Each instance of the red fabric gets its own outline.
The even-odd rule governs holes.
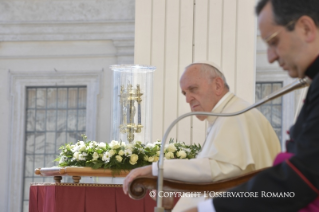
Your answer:
[[[120,212],[136,211],[143,212],[144,210],[144,199],[138,200],[134,200],[128,197],[130,196],[126,195],[125,195],[122,189],[122,188],[116,190],[116,201],[117,211]]]
[[[46,187],[42,187],[38,189],[37,192],[37,206],[38,212],[43,212],[44,202],[44,198],[46,194]]]
[[[37,188],[36,186],[32,186],[30,187],[29,202],[29,211],[32,212],[30,211],[38,212],[38,208],[37,205],[38,201],[37,196]]]
[[[156,207],[156,201],[152,199],[149,195],[149,191],[148,190],[146,196],[145,194],[144,203],[144,211],[150,212],[148,211],[154,211],[154,207]]]
[[[67,186],[55,186],[56,196],[55,194],[56,204],[56,212],[69,212],[74,211],[81,212],[85,212],[85,192],[86,188],[85,187]]]
[[[115,193],[116,188],[108,187],[110,188],[96,187],[86,187],[86,202],[85,209],[86,207],[86,212],[101,212],[112,211],[116,211],[115,197],[114,193]]]
[[[43,189],[45,189],[46,198],[44,198],[43,211],[44,212],[55,212],[56,210],[56,206],[55,201],[51,201],[52,198],[54,200],[56,195],[55,194],[56,192],[54,187],[53,186],[49,186]]]
[[[38,186],[34,185],[30,187],[29,206],[29,212],[128,212],[126,211],[135,212],[144,212],[153,211],[157,203],[152,199],[151,199],[147,193],[145,198],[140,200],[134,200],[123,193],[122,187],[105,187],[83,186],[70,186],[40,185]]]

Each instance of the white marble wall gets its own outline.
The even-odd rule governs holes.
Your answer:
[[[35,83],[41,85],[47,83],[52,83],[52,79],[58,79],[57,84],[76,84],[77,79],[86,79],[82,76],[91,76],[95,86],[99,86],[93,92],[96,96],[96,104],[90,107],[90,114],[97,114],[94,122],[89,133],[93,139],[107,142],[109,138],[110,122],[110,106],[112,76],[108,65],[123,63],[133,63],[134,47],[134,32],[135,0],[96,0],[92,1],[82,0],[46,0],[42,1],[32,0],[0,0],[0,95],[2,99],[0,106],[0,126],[2,130],[0,142],[1,167],[0,184],[0,211],[16,212],[22,209],[21,201],[22,195],[22,180],[21,176],[23,164],[23,157],[18,155],[23,152],[23,134],[24,116],[19,115],[24,110],[22,106],[16,105],[20,98],[24,98],[21,94],[21,87]],[[73,79],[70,75],[78,77]],[[35,80],[40,78],[44,80]]]

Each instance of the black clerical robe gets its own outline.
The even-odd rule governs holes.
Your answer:
[[[284,211],[290,212],[297,211],[305,207],[319,197],[319,73],[319,56],[305,72],[307,76],[313,80],[309,88],[304,104],[296,122],[290,131],[290,139],[287,143],[287,152],[292,152],[294,156],[278,165],[272,167],[257,175],[248,182],[229,191],[235,192],[258,192],[258,197],[246,198],[234,197],[214,198],[213,203],[217,212],[242,211],[262,212],[263,211],[267,212]],[[286,195],[286,197],[278,196],[281,193]]]

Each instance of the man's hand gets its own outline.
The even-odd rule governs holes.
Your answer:
[[[136,177],[143,176],[152,176],[152,167],[150,164],[149,166],[145,166],[140,168],[133,169],[126,177],[123,184],[123,190],[126,195],[128,192],[129,185]]]

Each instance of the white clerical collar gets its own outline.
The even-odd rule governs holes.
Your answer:
[[[218,102],[214,107],[211,112],[212,112],[217,108],[224,102],[226,101],[226,98],[227,100],[229,96],[233,94],[231,92],[227,92]],[[209,116],[205,119],[207,120],[209,124],[212,124],[215,120],[217,117],[215,116]]]
[[[212,110],[213,112],[214,110],[214,109],[218,107],[220,105],[225,101],[225,99],[229,98],[227,97],[231,95],[231,92],[228,91],[218,102],[214,107]]]

